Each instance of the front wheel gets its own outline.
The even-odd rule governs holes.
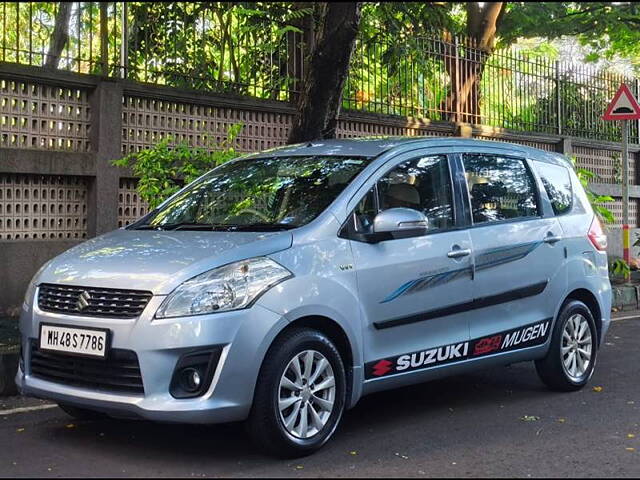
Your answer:
[[[298,457],[310,454],[323,446],[334,433],[341,418],[345,406],[346,388],[345,370],[340,354],[332,342],[321,332],[305,328],[292,330],[276,341],[265,357],[256,386],[254,401],[247,425],[254,442],[261,448],[273,454],[284,457]]]
[[[555,325],[549,351],[544,359],[535,361],[536,369],[541,379],[549,388],[559,391],[575,391],[584,387],[593,373],[596,361],[597,351],[597,334],[594,321],[591,312],[585,304],[577,300],[571,300],[563,305]]]

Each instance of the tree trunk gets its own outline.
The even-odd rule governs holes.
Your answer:
[[[465,47],[465,53],[461,60],[462,64],[462,68],[458,75],[458,86],[456,95],[459,97],[459,121],[464,123],[481,124],[480,99],[480,83],[486,64],[486,62],[490,55],[483,50],[474,47],[472,42],[471,46]]]
[[[220,29],[222,33],[220,44],[220,65],[218,73],[218,82],[223,86],[224,76],[225,48],[226,46],[227,24],[223,15],[220,10],[221,9],[216,8],[215,13],[220,23]]]
[[[361,16],[361,2],[347,2],[343,3],[325,2],[322,6],[322,13],[315,43],[304,79],[298,105],[298,113],[289,135],[288,143],[295,143],[324,138],[334,138],[337,124],[337,116],[341,107],[343,85],[348,71]]]
[[[106,76],[108,75],[108,2],[99,2],[100,24],[100,63],[101,75]]]
[[[278,99],[282,89],[289,90],[290,94],[289,99],[292,103],[297,103],[299,99],[299,92],[302,85],[304,74],[307,69],[309,56],[314,47],[315,36],[314,33],[314,20],[316,17],[314,6],[319,5],[312,2],[294,2],[292,9],[299,10],[310,8],[314,10],[309,14],[291,21],[292,25],[302,30],[301,34],[296,32],[288,31],[286,34],[286,43],[287,49],[286,56],[279,56],[278,61],[278,75],[273,81],[270,98],[274,100]]]
[[[478,2],[468,2],[466,6],[467,14],[467,40],[462,49],[463,53],[458,52],[458,59],[456,60],[456,45],[450,45],[446,48],[445,67],[451,79],[451,89],[441,108],[450,121],[454,121],[477,124],[481,123],[480,100],[480,83],[487,61],[494,49],[496,34],[505,11],[505,2],[487,2],[481,7]]]
[[[70,18],[72,3],[64,2],[59,2],[55,20],[53,35],[51,36],[49,48],[46,60],[44,65],[46,68],[57,69],[59,65],[60,56],[68,40],[68,34]]]

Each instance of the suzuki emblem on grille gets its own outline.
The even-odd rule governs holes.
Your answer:
[[[76,303],[77,308],[81,311],[85,309],[85,308],[89,306],[89,301],[91,298],[90,294],[85,290],[79,295],[78,300]]]

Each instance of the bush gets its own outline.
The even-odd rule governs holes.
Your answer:
[[[226,139],[218,144],[213,144],[208,148],[197,148],[191,147],[185,142],[181,142],[175,145],[171,145],[173,138],[168,136],[152,147],[138,152],[132,153],[120,159],[113,161],[114,165],[121,167],[130,167],[135,176],[139,178],[137,190],[141,198],[149,204],[149,208],[153,209],[185,185],[191,182],[213,168],[239,155],[233,147],[235,140],[243,128],[243,124],[234,124],[228,128]]]
[[[599,195],[592,191],[589,186],[589,183],[593,180],[597,178],[597,174],[587,169],[577,166],[577,160],[575,156],[570,157],[575,169],[577,176],[586,192],[589,201],[595,213],[604,223],[611,224],[615,223],[615,218],[612,212],[602,204],[613,202],[614,200],[611,196]]]
[[[626,262],[626,261],[620,258],[615,259],[609,261],[609,272],[611,276],[615,276],[626,277],[630,274],[631,270],[630,266]]]

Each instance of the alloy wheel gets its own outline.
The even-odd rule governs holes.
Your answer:
[[[592,352],[592,333],[587,319],[582,314],[574,314],[566,321],[562,334],[561,349],[561,353],[563,368],[565,372],[572,380],[577,381],[587,372],[591,364]]]
[[[329,419],[334,408],[336,389],[336,384],[333,370],[327,358],[319,352],[314,350],[306,350],[295,355],[284,370],[279,385],[278,406],[282,423],[289,434],[301,439],[309,439],[320,432]]]

